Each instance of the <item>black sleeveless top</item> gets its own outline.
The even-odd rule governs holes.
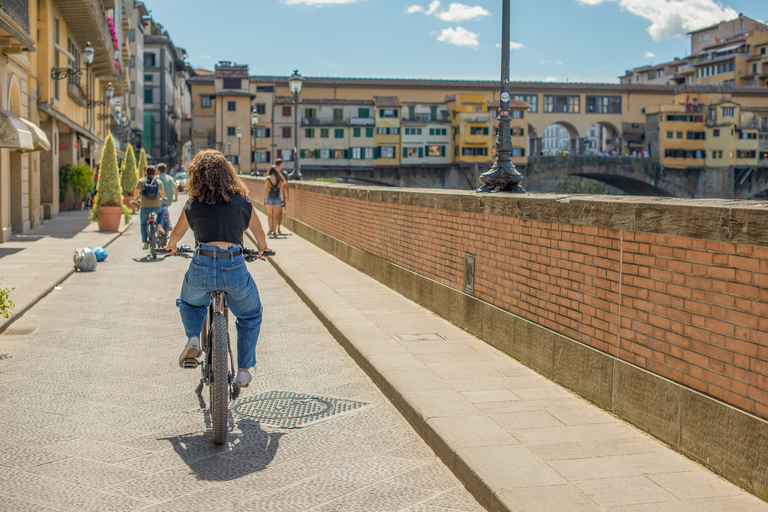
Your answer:
[[[188,223],[195,235],[196,243],[205,243],[217,241],[228,242],[233,244],[243,245],[243,235],[250,222],[253,208],[251,198],[244,195],[231,195],[229,202],[221,201],[211,205],[200,202],[193,198],[188,199],[184,209]]]

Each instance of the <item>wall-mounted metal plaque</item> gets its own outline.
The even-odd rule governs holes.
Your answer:
[[[467,253],[465,253],[464,281],[464,292],[470,295],[474,295],[475,267],[475,255]]]

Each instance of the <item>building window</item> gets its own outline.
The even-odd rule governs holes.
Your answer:
[[[722,107],[722,117],[725,118],[733,118],[735,114],[735,108],[733,107]]]
[[[525,149],[523,148],[512,148],[512,151],[511,156],[514,157],[524,157],[525,155]]]
[[[361,137],[361,128],[359,127],[354,127],[353,130],[353,137]]]
[[[462,156],[488,156],[488,151],[487,147],[479,147],[475,148],[469,147],[463,147],[462,150]]]
[[[676,139],[682,139],[683,137],[683,133],[682,131],[678,131],[677,133],[676,131]]]
[[[236,101],[228,101],[227,104],[227,111],[231,112],[235,112],[236,110]]]
[[[329,138],[329,129],[327,128],[321,128],[320,131],[320,137],[323,138]]]
[[[257,104],[255,105],[256,109],[256,113],[260,115],[265,114],[266,114],[266,105],[264,104]]]
[[[290,127],[283,127],[282,130],[282,138],[286,138],[290,139],[292,135],[292,128]]]
[[[343,109],[339,108],[334,108],[333,111],[333,123],[335,124],[339,124],[343,123]]]
[[[280,149],[281,158],[285,161],[293,161],[294,159],[294,151],[291,149],[282,149],[281,151]]]
[[[211,96],[204,95],[202,96],[201,97],[201,108],[210,108],[212,105],[212,100]]]
[[[485,127],[471,126],[470,129],[470,135],[488,135],[489,133],[489,128]],[[429,134],[432,135],[432,133]]]
[[[283,117],[290,117],[292,114],[292,107],[290,106],[283,106],[282,109],[282,113]]]
[[[347,150],[334,150],[333,153],[333,158],[338,159],[343,159],[347,158]]]
[[[153,81],[153,75],[150,73],[145,73],[144,76],[144,83],[151,82]]]
[[[259,138],[269,138],[270,136],[270,128],[257,128],[256,131],[256,137]]]
[[[686,136],[687,140],[704,140],[705,138],[705,132],[701,132],[687,131]]]
[[[133,55],[131,55],[129,63],[130,68],[134,68],[136,67],[135,60],[135,56]]]
[[[374,133],[373,131],[373,127],[366,127],[366,137],[373,137]]]
[[[396,135],[400,133],[399,128],[397,127],[378,127],[377,130],[377,134],[383,134]]]
[[[145,52],[144,55],[144,66],[147,67],[155,67],[156,65],[156,56],[154,53],[150,52]]]
[[[135,81],[131,81],[130,84],[130,94],[135,94]]]
[[[368,108],[358,108],[358,117],[361,118],[370,118],[370,109]]]
[[[305,137],[308,138],[314,138],[314,136],[315,130],[312,128],[306,128],[305,131]]]
[[[577,95],[543,95],[543,111],[546,113],[580,113],[580,97]]]
[[[445,156],[445,145],[427,145],[425,149],[426,156],[430,157],[434,157]]]
[[[534,113],[538,111],[538,95],[514,95],[510,98],[514,100],[524,101],[531,105],[528,109],[528,112],[532,112]]]
[[[379,149],[379,158],[395,158],[395,149],[397,149],[393,146],[380,146]]]
[[[667,139],[673,139],[674,137],[674,133],[671,131],[667,131]]]
[[[757,138],[757,133],[753,133],[743,132],[741,138],[744,140],[748,140],[752,139],[756,140]]]
[[[308,149],[306,150],[301,150],[300,153],[300,157],[303,158],[315,158],[315,149]]]
[[[715,159],[722,159],[723,157],[723,151],[721,150],[716,150],[712,151],[712,158]]]
[[[270,161],[270,153],[269,151],[257,150],[255,153],[255,159],[256,163],[269,163]]]
[[[362,159],[363,157],[363,148],[352,148],[351,151],[351,159]]]
[[[434,135],[438,136],[443,135],[447,135],[447,129],[445,128],[430,128],[429,131],[429,135]],[[489,128],[485,127],[485,134],[488,134],[488,129]],[[419,130],[418,134],[421,134],[421,130],[419,127],[418,131]],[[472,133],[470,134],[476,134],[474,133],[470,132]]]
[[[423,158],[424,149],[420,147],[403,147],[403,158]]]
[[[223,78],[223,88],[226,89],[241,89],[241,79],[239,78]]]
[[[756,156],[756,151],[754,150],[750,150],[746,151],[737,151],[737,158],[742,159],[754,159]]]
[[[256,92],[269,93],[275,92],[274,91],[274,86],[257,86],[256,88]]]
[[[131,120],[135,120],[135,108],[131,106],[130,111]]]
[[[586,96],[586,111],[589,113],[597,113],[622,114],[621,96]]]
[[[145,104],[149,104],[153,103],[153,89],[145,89],[144,92],[144,102]]]
[[[344,138],[344,129],[335,129],[334,132],[334,138],[339,139]]]
[[[397,118],[398,116],[398,110],[396,109],[380,109],[379,112],[379,117],[384,118]]]
[[[317,113],[316,108],[305,108],[304,114],[304,118],[309,119],[313,119],[317,118]]]
[[[236,136],[236,127],[232,126],[228,126],[227,129],[227,136]]]

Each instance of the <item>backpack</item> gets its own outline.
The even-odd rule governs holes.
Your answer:
[[[156,200],[159,196],[159,187],[157,179],[154,177],[145,180],[142,189],[142,196],[149,200]]]
[[[270,186],[271,184],[268,194],[268,196],[272,198],[279,198],[280,196],[280,190],[279,183],[280,183],[279,179],[277,184],[272,184],[271,179],[270,182]]]

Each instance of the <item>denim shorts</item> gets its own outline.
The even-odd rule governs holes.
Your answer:
[[[266,200],[266,204],[270,206],[279,206],[283,203],[280,197],[274,198],[270,196],[267,196]]]

